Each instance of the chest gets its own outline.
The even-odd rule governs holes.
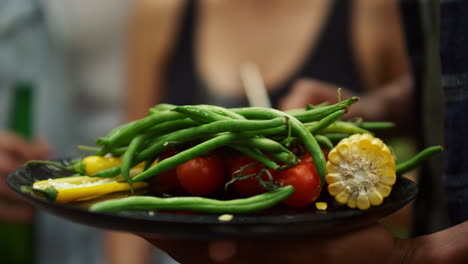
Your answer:
[[[244,63],[255,63],[261,72],[267,90],[273,90],[300,68],[319,41],[322,30],[327,20],[332,1],[307,1],[301,5],[294,5],[284,8],[274,8],[266,10],[260,7],[240,7],[236,8],[200,6],[196,12],[197,22],[194,36],[194,49],[196,68],[201,79],[212,93],[236,96],[243,93],[240,78],[240,69]]]

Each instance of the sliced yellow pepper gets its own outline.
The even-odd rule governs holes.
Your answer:
[[[96,178],[85,176],[77,176],[73,177],[68,177],[44,180],[35,182],[32,187],[36,189],[44,190],[51,187],[58,191],[54,201],[61,203],[66,203],[86,199],[92,198],[103,195],[117,192],[130,190],[130,185],[122,180],[124,179],[120,176],[109,178]],[[147,182],[136,182],[132,184],[134,189],[140,189],[148,186]]]
[[[83,165],[85,174],[90,176],[95,174],[101,171],[106,169],[115,167],[120,166],[121,162],[121,158],[119,157],[105,157],[96,155],[92,155],[84,158],[81,161]]]

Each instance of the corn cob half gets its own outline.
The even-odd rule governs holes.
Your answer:
[[[356,134],[339,142],[334,149],[330,152],[328,156],[326,181],[328,185],[328,192],[335,197],[336,201],[342,204],[346,204],[350,207],[365,210],[373,206],[380,205],[385,197],[389,195],[396,180],[396,166],[395,157],[390,149],[383,141],[368,134]]]

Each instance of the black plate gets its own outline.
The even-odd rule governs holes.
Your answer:
[[[218,215],[178,213],[174,212],[149,212],[127,211],[116,213],[96,213],[85,210],[87,206],[97,200],[91,200],[87,202],[68,204],[60,204],[49,201],[31,193],[21,191],[22,186],[32,186],[33,182],[54,177],[60,171],[44,165],[36,165],[18,169],[8,176],[7,182],[10,187],[38,208],[75,222],[101,228],[135,232],[151,233],[173,238],[263,238],[310,235],[324,235],[349,231],[373,223],[403,207],[416,197],[418,189],[415,183],[403,177],[398,177],[397,181],[390,196],[385,199],[382,205],[363,211],[336,204],[330,197],[320,197],[320,200],[327,200],[329,207],[326,212],[319,212],[312,206],[298,210],[279,206],[260,213],[245,215],[237,215],[229,222],[218,221]],[[107,199],[117,196],[125,196],[129,194],[119,194],[101,198]]]

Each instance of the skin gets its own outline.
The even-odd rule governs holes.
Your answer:
[[[284,1],[275,0],[265,1],[231,1],[205,0],[199,2],[198,23],[196,29],[195,45],[196,67],[202,80],[214,95],[240,95],[244,93],[239,74],[239,68],[243,62],[252,61],[257,64],[261,72],[267,89],[271,91],[277,87],[302,65],[309,52],[313,51],[319,38],[320,30],[330,10],[332,1],[322,0],[318,1],[306,0]],[[392,96],[405,92],[397,98],[406,98],[410,103],[412,99],[412,84],[396,0],[355,0],[352,9],[352,42],[358,65],[358,69],[365,86],[365,91],[379,91],[383,88],[389,87],[385,93],[380,93],[361,101],[364,109],[369,108],[374,111],[358,111],[362,113],[375,113],[375,108],[381,105],[370,103],[381,95]],[[180,20],[186,0],[140,0],[135,5],[130,25],[130,34],[128,46],[127,115],[130,120],[142,117],[151,106],[164,101],[165,88],[164,83],[165,70],[173,48],[180,24]],[[303,107],[307,99],[314,98],[320,89],[328,91],[323,98],[336,100],[336,87],[309,78],[306,82],[299,80],[294,86],[290,96],[285,97],[281,109]],[[301,86],[310,86],[309,80],[315,88],[311,92]],[[379,111],[379,115],[369,119],[375,119],[386,114]],[[367,105],[363,101],[370,101]]]
[[[28,222],[32,220],[34,213],[32,206],[31,206],[24,201],[11,189],[7,186],[6,181],[7,175],[16,169],[22,167],[25,162],[29,160],[47,159],[52,153],[51,147],[43,141],[28,142],[23,138],[13,133],[4,131],[0,131],[0,220],[4,220],[16,222]]]
[[[198,0],[198,21],[196,29],[195,46],[196,67],[201,79],[214,95],[240,95],[244,93],[238,70],[244,62],[254,62],[261,71],[267,90],[272,91],[276,88],[302,65],[309,52],[313,52],[318,42],[321,29],[331,9],[331,0],[296,0],[292,1],[272,0],[251,1],[247,0],[232,1],[224,0]],[[361,97],[361,109],[355,110],[350,115],[360,115],[369,120],[394,120],[384,118],[387,114],[381,103],[376,103],[375,99],[384,96],[403,94],[397,98],[407,98],[411,103],[412,97],[412,85],[408,60],[404,49],[405,45],[402,35],[396,0],[353,0],[351,29],[353,38],[352,43],[358,65],[358,70],[364,83],[366,95]],[[169,88],[164,86],[166,69],[180,27],[181,17],[187,0],[140,0],[135,3],[130,20],[127,48],[127,91],[126,112],[128,121],[143,117],[149,108],[158,103],[164,103],[165,90]],[[305,103],[315,103],[310,99],[319,97],[326,101],[336,100],[336,86],[312,79],[297,81],[292,88],[291,94],[281,102],[281,109],[303,107]],[[108,248],[115,257],[113,263],[119,263],[119,255],[130,254],[120,247]],[[342,93],[351,96],[345,89]],[[384,93],[383,87],[389,87]],[[407,105],[399,101],[400,106]],[[312,83],[315,88],[310,90]]]

